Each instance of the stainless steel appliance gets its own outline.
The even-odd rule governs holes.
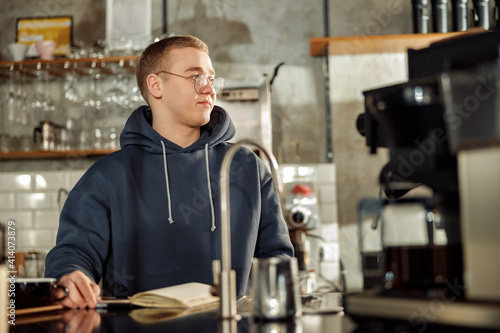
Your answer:
[[[360,222],[367,216],[373,216],[372,230],[379,229],[377,247],[361,249],[365,274],[365,292],[345,297],[346,312],[352,316],[371,316],[401,320],[414,330],[424,329],[429,325],[448,325],[478,329],[500,329],[500,269],[497,261],[500,256],[500,207],[498,200],[500,188],[500,95],[498,88],[500,77],[500,31],[466,35],[434,44],[425,50],[409,50],[409,81],[401,84],[365,91],[365,113],[358,118],[358,129],[364,136],[372,154],[382,147],[389,149],[390,160],[381,171],[379,179],[384,197],[362,201],[359,209]],[[402,205],[418,205],[422,214],[407,211],[389,218],[383,215],[389,209],[401,208]],[[391,223],[395,230],[411,231],[408,240],[400,237],[388,242],[387,230]],[[423,185],[430,189],[431,196],[418,198],[408,197],[412,190]],[[436,230],[444,231],[444,238],[437,242],[434,234]],[[419,236],[421,232],[420,243],[414,243]],[[362,237],[367,237],[366,228]]]
[[[312,165],[292,164],[282,164],[281,169],[283,184],[282,200],[283,204],[285,218],[298,262],[299,271],[304,274],[311,269],[318,269],[317,265],[318,259],[316,253],[311,253],[311,244],[308,238],[308,233],[319,231],[319,206],[317,194],[317,171],[316,167]]]
[[[286,259],[274,257],[268,258],[254,258],[252,262],[252,285],[250,294],[253,299],[254,305],[254,317],[264,320],[279,320],[302,316],[302,308],[301,297],[299,287],[299,282],[297,258]]]
[[[226,83],[224,89],[217,97],[216,104],[225,109],[229,114],[236,128],[236,134],[232,141],[235,142],[244,139],[254,139],[263,144],[273,152],[272,129],[270,87],[268,79],[265,75],[260,77],[250,77],[243,79],[226,79]]]

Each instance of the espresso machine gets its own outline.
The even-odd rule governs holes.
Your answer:
[[[404,329],[418,331],[441,325],[459,328],[486,329],[500,330],[500,90],[500,31],[467,34],[432,44],[426,49],[408,50],[408,82],[362,92],[365,97],[365,112],[357,117],[357,129],[365,138],[371,154],[376,154],[378,149],[388,149],[389,161],[381,170],[379,178],[381,189],[379,197],[362,199],[358,207],[361,264],[364,277],[363,292],[344,296],[345,313],[360,321],[370,318],[399,321]],[[426,195],[411,195],[424,187]]]
[[[283,183],[283,192],[280,194],[282,198],[285,218],[298,263],[299,271],[306,274],[309,269],[318,269],[316,259],[311,252],[311,244],[308,238],[309,233],[319,229],[319,205],[317,195],[316,175],[317,171],[313,165],[286,164],[281,166],[281,171]]]

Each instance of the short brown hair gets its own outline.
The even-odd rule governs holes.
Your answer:
[[[149,103],[148,99],[149,95],[147,84],[147,79],[148,75],[155,73],[165,68],[161,68],[165,60],[169,61],[169,54],[171,50],[182,48],[192,47],[210,54],[207,45],[202,41],[196,37],[187,35],[181,35],[177,36],[172,36],[150,44],[143,52],[138,61],[136,71],[136,76],[137,84],[145,101]]]

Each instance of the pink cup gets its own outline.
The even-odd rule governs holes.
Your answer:
[[[41,60],[53,60],[54,58],[54,53],[57,45],[55,41],[49,40],[42,40],[44,41],[39,41],[35,43],[35,47],[39,54]]]

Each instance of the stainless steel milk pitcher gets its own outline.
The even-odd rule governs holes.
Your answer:
[[[301,298],[299,289],[298,266],[296,257],[285,259],[274,257],[269,258],[253,259],[252,268],[252,284],[251,295],[254,301],[254,317],[264,319],[284,319],[302,315],[302,309]]]

